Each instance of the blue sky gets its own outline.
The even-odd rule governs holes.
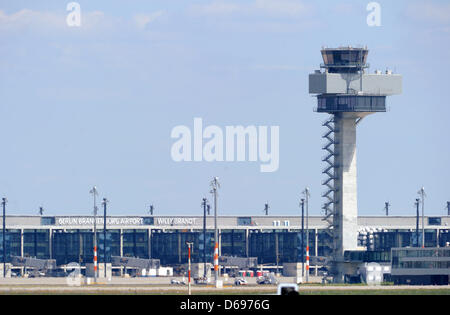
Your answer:
[[[249,0],[245,1],[77,1],[81,7],[81,27],[67,27],[67,1],[0,1],[0,131],[2,142],[0,158],[0,194],[9,198],[8,214],[36,214],[41,204],[48,214],[90,214],[92,201],[88,190],[96,184],[101,197],[110,198],[109,213],[119,215],[145,214],[149,205],[154,204],[157,215],[179,214],[184,215],[201,214],[200,203],[203,196],[209,197],[209,181],[217,175],[222,183],[219,204],[221,214],[263,214],[264,202],[269,201],[272,214],[299,214],[300,191],[308,185],[312,194],[310,214],[320,215],[322,186],[322,122],[328,116],[313,112],[316,100],[308,94],[308,74],[319,67],[321,46],[365,45],[369,47],[370,71],[389,68],[403,75],[403,94],[388,98],[389,112],[370,116],[358,126],[358,193],[359,213],[363,215],[383,215],[384,201],[390,201],[392,215],[414,214],[413,202],[420,187],[424,186],[427,192],[426,209],[427,214],[446,214],[445,205],[450,196],[448,181],[450,174],[449,122],[450,105],[447,93],[449,81],[450,6],[447,1],[381,1],[381,27],[369,27],[366,22],[368,1]],[[203,162],[177,163],[171,160],[171,129],[178,125],[192,126],[194,117],[201,117],[205,125],[273,125],[280,126],[280,167],[276,173],[261,173],[256,162]]]

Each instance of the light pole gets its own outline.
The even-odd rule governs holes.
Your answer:
[[[6,198],[2,198],[3,217],[3,277],[6,278],[6,206],[7,200]]]
[[[278,234],[277,232],[273,233],[275,234],[275,246],[276,262],[276,273],[278,276],[279,272],[279,253],[278,238]]]
[[[104,242],[103,247],[104,253],[103,257],[104,261],[104,272],[105,280],[107,277],[107,265],[106,248],[107,244],[106,237],[107,219],[106,215],[107,209],[107,204],[109,201],[105,198],[103,198],[103,200],[102,204],[104,208],[104,231],[103,229],[104,237]]]
[[[417,198],[415,203],[416,209],[416,247],[419,247],[419,219],[420,215],[419,210],[420,200],[421,199]]]
[[[389,202],[385,202],[385,208],[386,216],[389,216],[389,211],[390,203]]]
[[[207,269],[206,264],[207,264],[206,259],[206,216],[207,212],[209,216],[210,212],[210,206],[206,198],[203,198],[202,204],[204,212],[203,219],[203,254],[204,272],[204,276],[205,280],[207,278],[207,274],[206,269]]]
[[[422,248],[426,247],[425,246],[425,228],[424,230],[425,225],[424,216],[424,200],[426,196],[425,191],[423,186],[418,192],[418,193],[421,197],[422,205]]]
[[[154,205],[150,205],[149,212],[150,215],[153,216],[154,210]]]
[[[302,198],[300,203],[302,211],[301,222],[301,251],[302,269],[302,280],[304,276],[304,211],[305,199]]]
[[[215,239],[214,260],[214,270],[216,287],[219,279],[219,259],[218,240],[219,234],[218,236],[217,217],[217,191],[220,187],[220,183],[218,181],[218,177],[214,177],[210,184],[212,188],[212,192],[214,197],[214,219]]]
[[[97,210],[96,201],[96,197],[98,194],[96,187],[94,186],[90,191],[91,194],[93,194],[93,199],[94,205],[93,203],[94,211],[94,234],[93,238],[94,248],[94,262],[93,260],[94,266],[94,281],[96,284],[97,280],[97,242],[96,233],[97,235],[96,226],[96,220]]]
[[[193,245],[193,243],[191,242],[186,242],[186,243],[188,247],[188,295],[191,295],[191,249]]]
[[[309,200],[310,194],[309,189],[307,186],[303,192],[304,197],[305,195],[306,209],[306,282],[310,281],[309,280]]]
[[[266,216],[270,215],[269,214],[269,208],[270,208],[268,203],[269,202],[265,203],[264,210]]]

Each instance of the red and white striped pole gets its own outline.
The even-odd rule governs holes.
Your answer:
[[[306,282],[310,281],[309,280],[309,247],[307,244],[306,249]]]
[[[306,282],[309,282],[309,256],[309,200],[310,194],[309,189],[307,186],[304,191],[302,193],[304,194],[306,203],[306,278]]]
[[[217,221],[217,189],[221,187],[218,181],[218,177],[214,177],[213,181],[211,183],[212,188],[213,188],[211,192],[214,194],[214,239],[215,243],[214,256],[214,270],[216,287],[218,286],[219,280],[219,258],[218,260],[219,254],[218,244],[219,242],[219,235]]]
[[[96,201],[96,197],[98,193],[96,187],[94,186],[90,192],[91,193],[93,194],[94,204],[94,233],[93,237],[94,249],[94,283],[98,282],[97,281],[97,239],[96,220],[97,210]]]
[[[218,248],[218,244],[216,241],[215,245],[214,256],[214,267],[215,273],[218,273],[219,267],[219,255]]]
[[[191,247],[193,243],[191,243],[187,242],[188,248],[188,295],[191,295]]]
[[[96,280],[97,274],[97,246],[94,246],[94,277]]]

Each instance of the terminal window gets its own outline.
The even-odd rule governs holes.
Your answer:
[[[441,218],[439,217],[432,217],[428,218],[428,225],[441,225]]]
[[[55,225],[55,218],[53,217],[42,217],[41,220],[41,225]]]
[[[237,224],[238,226],[242,226],[251,225],[251,217],[238,217],[237,220]]]

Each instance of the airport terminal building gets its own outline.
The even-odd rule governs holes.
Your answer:
[[[207,262],[212,262],[214,247],[214,217],[210,216],[206,217],[206,233],[203,232],[203,216],[108,216],[106,222],[106,246],[105,248],[104,217],[96,217],[96,223],[98,250],[98,261],[103,263],[106,248],[106,262],[111,262],[111,256],[134,257],[159,259],[162,266],[175,266],[187,263],[188,253],[186,242],[193,242],[192,262],[203,262],[205,253]],[[83,264],[93,262],[94,216],[6,216],[6,261],[9,262],[13,256],[34,257],[41,259],[55,259],[58,266],[63,266],[72,262]],[[299,262],[306,258],[302,250],[301,216],[218,216],[219,238],[219,256],[257,257],[259,265],[276,266],[291,262]],[[416,216],[359,216],[358,221],[359,232],[358,241],[361,249],[366,250],[372,261],[390,261],[391,248],[408,247],[417,246]],[[425,247],[445,247],[450,241],[450,216],[425,217]],[[309,218],[308,225],[310,256],[327,256],[330,242],[329,235],[325,230],[327,226],[322,217],[314,216]],[[3,234],[0,230],[0,262],[3,261]],[[421,244],[422,227],[420,224],[419,237],[419,244]]]

